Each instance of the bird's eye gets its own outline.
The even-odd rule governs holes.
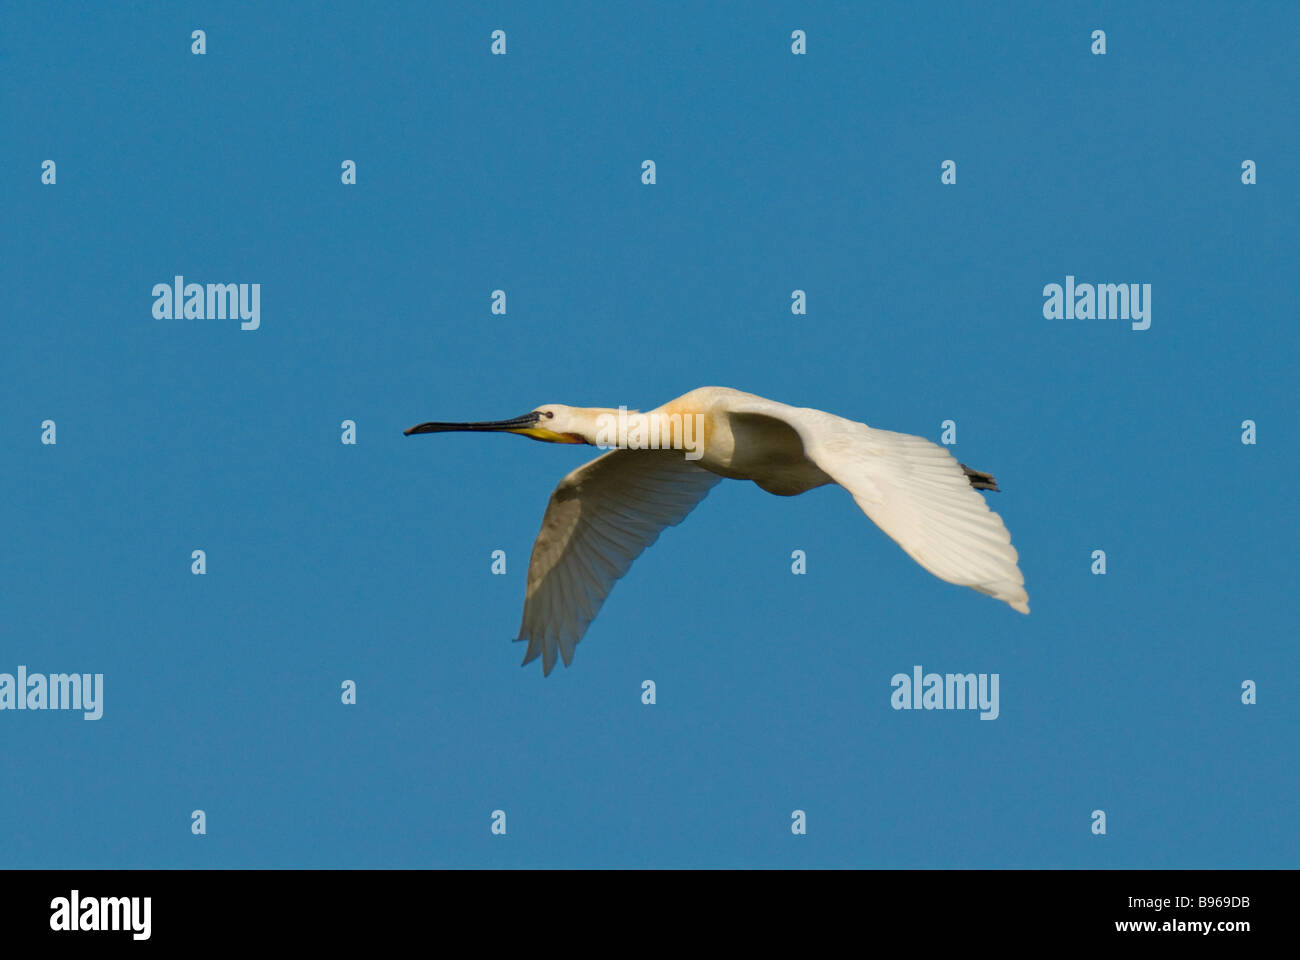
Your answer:
[[[549,419],[553,419],[554,415],[553,411],[543,411],[544,416]]]

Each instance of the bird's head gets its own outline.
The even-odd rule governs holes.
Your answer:
[[[524,415],[507,420],[479,422],[427,422],[412,427],[404,431],[405,435],[428,433],[468,431],[479,432],[505,432],[518,434],[545,442],[575,444],[593,442],[588,439],[588,418],[582,415],[589,411],[558,404],[545,404]]]

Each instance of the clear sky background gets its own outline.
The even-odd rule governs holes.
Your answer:
[[[1297,633],[1295,628],[1297,284],[1300,16],[1294,4],[706,4],[595,4],[255,4],[5,5],[1,47],[4,345],[0,357],[0,671],[103,672],[104,715],[0,711],[0,865],[21,867],[474,866],[1297,867]],[[713,383],[939,440],[942,420],[957,421],[956,457],[999,478],[992,500],[1019,548],[1032,615],[926,574],[833,486],[788,499],[728,481],[633,565],[564,669],[519,668],[518,629],[528,554],[554,483],[594,452],[504,436],[402,436],[421,420],[509,418],[544,402],[646,408]],[[926,671],[999,673],[1000,717],[890,709],[891,678],[919,663]],[[190,281],[261,283],[261,329],[244,333],[233,320],[155,320],[151,289],[180,273]],[[1152,327],[1139,333],[1122,320],[1044,320],[1042,288],[1070,274],[1080,281],[1152,284]],[[495,28],[507,31],[507,56],[488,53]],[[808,55],[791,55],[792,30],[807,31]],[[807,290],[808,315],[791,314],[792,290]],[[207,575],[191,575],[191,550],[206,550]],[[507,291],[507,315],[490,314],[492,290]],[[207,812],[207,836],[191,835],[192,810]],[[340,444],[342,420],[357,422],[357,445]],[[791,835],[793,810],[807,811],[807,836]],[[1095,28],[1107,31],[1107,55],[1089,53]],[[791,574],[792,550],[807,551],[807,575]],[[357,682],[358,704],[340,704],[342,681]],[[342,161],[356,161],[357,185],[340,184]],[[488,830],[495,809],[507,812],[507,836]],[[43,420],[57,422],[57,445],[40,443]],[[507,552],[508,574],[490,574],[495,549]],[[195,28],[206,30],[207,54],[189,52]]]

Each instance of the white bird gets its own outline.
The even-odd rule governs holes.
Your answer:
[[[527,641],[524,665],[540,656],[547,676],[560,656],[568,667],[576,647],[614,584],[666,526],[679,524],[721,478],[750,480],[769,493],[789,497],[832,482],[846,488],[868,517],[924,568],[943,580],[978,590],[1028,615],[1028,597],[1008,530],[977,490],[998,490],[993,477],[960,464],[945,448],[923,438],[874,428],[815,409],[794,407],[728,388],[703,386],[645,414],[624,409],[578,408],[550,403],[511,420],[470,423],[424,422],[405,431],[405,435],[455,431],[511,432],[547,442],[615,447],[565,476],[551,495],[530,559],[519,641]]]

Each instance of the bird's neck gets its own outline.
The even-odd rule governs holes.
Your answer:
[[[662,407],[646,413],[634,410],[606,408],[587,408],[580,411],[581,416],[571,422],[574,434],[582,436],[587,443],[606,448],[651,449],[680,449],[693,454],[689,459],[697,459],[701,456],[705,439],[705,417],[698,412]]]
[[[575,411],[570,432],[582,437],[586,444],[604,446],[619,446],[620,429],[625,432],[633,418],[640,415],[638,411],[630,411],[625,408],[583,408]]]

